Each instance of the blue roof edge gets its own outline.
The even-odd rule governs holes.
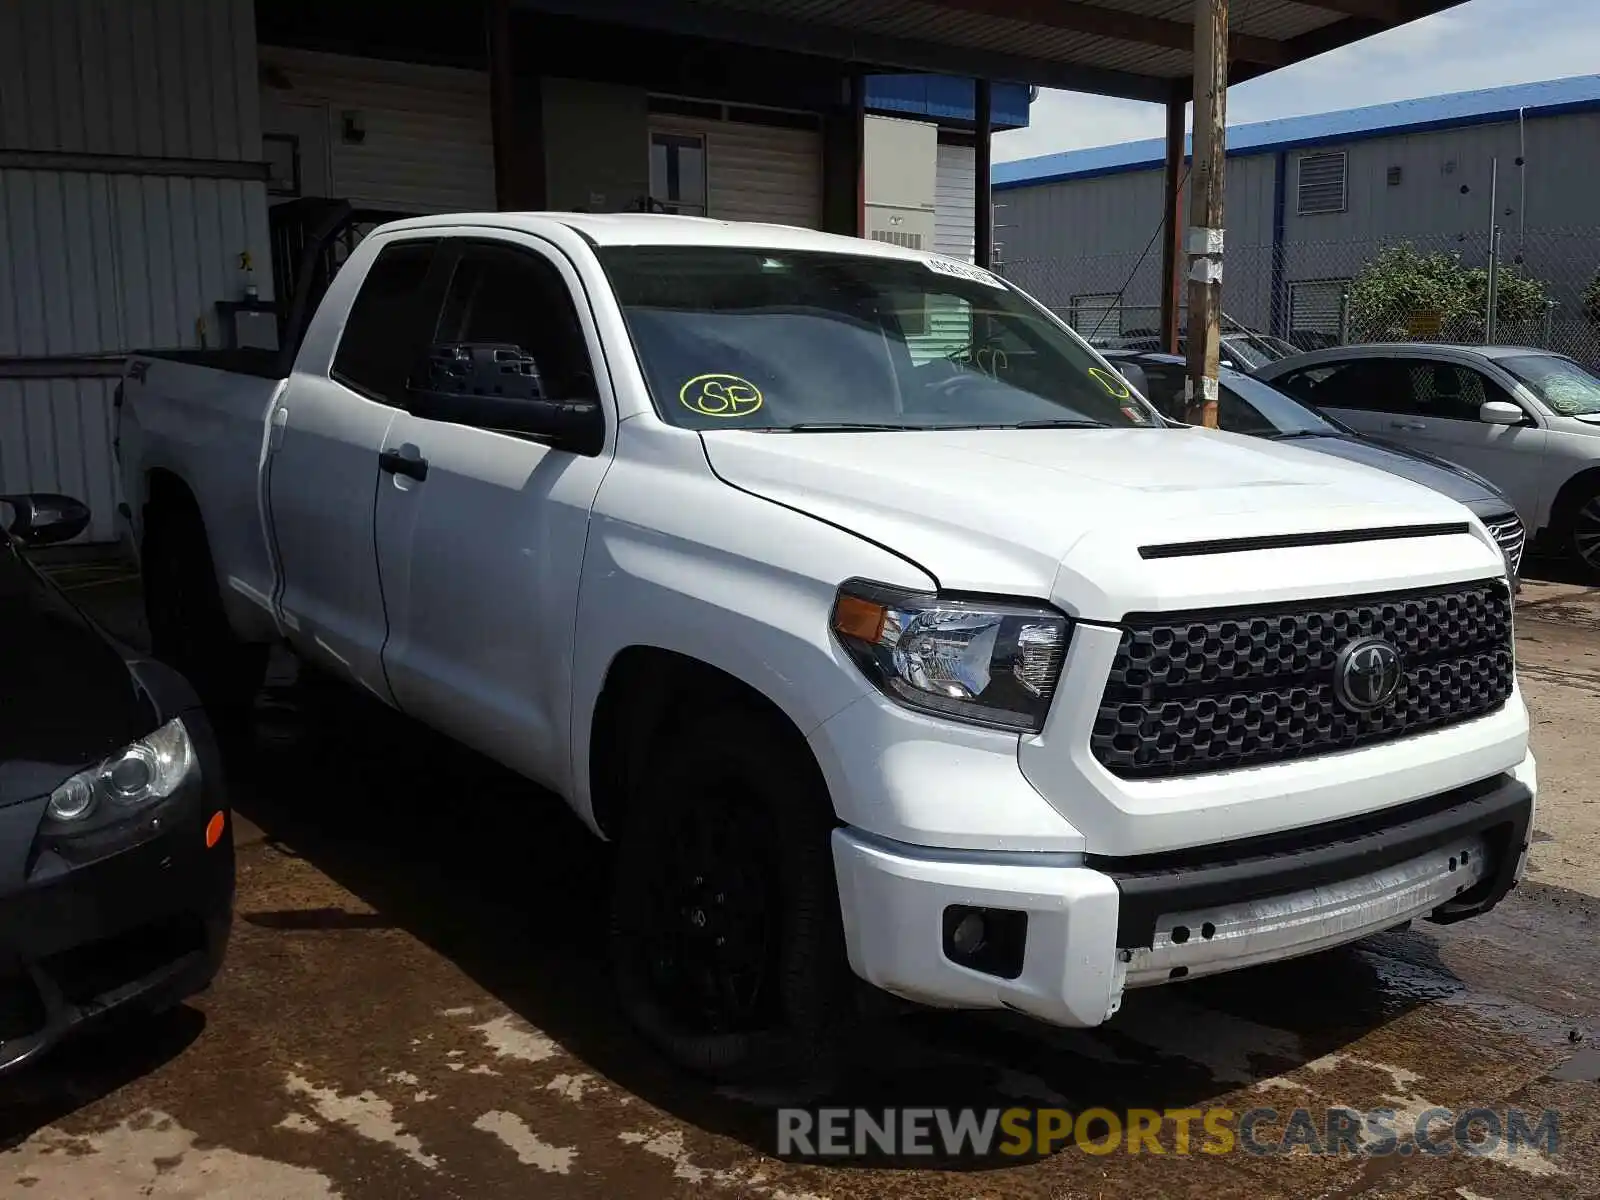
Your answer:
[[[1318,145],[1343,144],[1377,138],[1517,120],[1519,113],[1529,117],[1547,117],[1600,110],[1600,75],[1586,75],[1522,85],[1451,94],[1300,117],[1284,118],[1230,127],[1228,157],[1262,155]],[[1164,140],[1157,138],[1083,149],[995,164],[991,177],[996,191],[1154,169],[1165,164]],[[1379,121],[1381,115],[1394,116],[1407,112],[1411,119]]]

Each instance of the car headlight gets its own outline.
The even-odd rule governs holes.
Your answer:
[[[72,776],[52,792],[46,810],[49,819],[65,827],[112,823],[172,795],[183,783],[192,771],[195,755],[188,733],[181,719],[174,719],[144,738],[135,741],[93,767]]]
[[[1070,629],[1070,619],[1054,609],[1030,603],[947,597],[911,592],[853,580],[839,588],[831,625],[841,645],[874,684],[895,701],[919,711],[1009,730],[1037,732],[1043,725],[1062,667]]]

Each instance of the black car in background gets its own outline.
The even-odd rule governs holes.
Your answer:
[[[1502,547],[1513,580],[1519,572],[1527,534],[1509,498],[1481,475],[1443,459],[1362,435],[1258,379],[1225,366],[1219,372],[1218,426],[1225,431],[1283,441],[1293,441],[1304,448],[1381,469],[1431,488],[1465,505],[1480,518]],[[1174,355],[1108,350],[1102,352],[1130,382],[1167,417],[1181,422],[1184,418],[1185,360]]]
[[[228,939],[234,890],[234,843],[215,740],[190,686],[172,670],[119,645],[82,614],[25,556],[24,549],[70,540],[88,525],[89,510],[67,496],[0,496],[0,1035],[0,1074],[30,1062],[84,1024],[114,1012],[158,1012],[205,988],[219,969]]]

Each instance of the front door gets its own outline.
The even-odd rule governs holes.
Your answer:
[[[373,533],[375,495],[379,485],[379,456],[404,397],[405,364],[421,352],[425,289],[437,242],[433,240],[391,242],[382,248],[362,281],[328,372],[296,370],[270,419],[268,495],[272,543],[282,584],[275,608],[286,637],[304,658],[388,700],[381,655],[387,629]],[[327,302],[338,303],[337,280]]]
[[[402,412],[388,433],[389,468],[379,480],[375,538],[390,630],[383,660],[396,702],[407,713],[549,786],[563,786],[567,775],[572,631],[590,511],[609,459],[555,450],[523,435],[426,419]],[[545,400],[593,398],[610,387],[593,365],[603,361],[581,284],[570,266],[535,237],[508,238],[502,241],[450,240],[449,284],[432,339],[437,344],[487,343],[531,366]]]

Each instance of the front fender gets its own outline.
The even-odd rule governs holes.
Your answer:
[[[580,816],[596,829],[589,765],[596,707],[610,666],[624,650],[638,645],[672,651],[717,668],[764,694],[805,736],[872,688],[834,640],[828,626],[838,584],[853,576],[921,590],[935,586],[926,572],[884,548],[798,512],[737,490],[711,475],[693,433],[659,428],[638,433],[666,451],[661,457],[620,452],[597,497],[584,562],[574,642],[571,802]],[[682,438],[687,434],[699,459],[697,470]]]

